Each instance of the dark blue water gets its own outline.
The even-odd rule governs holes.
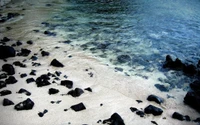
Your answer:
[[[184,86],[182,83],[186,83],[192,80],[186,76],[182,76],[181,72],[170,73],[162,69],[162,66],[166,55],[169,54],[174,58],[180,58],[183,62],[196,65],[200,57],[200,0],[122,0],[66,0],[65,4],[60,5],[60,10],[57,10],[49,21],[51,30],[62,32],[63,37],[74,42],[72,44],[84,50],[84,51],[92,53],[98,57],[103,58],[117,67],[121,67],[126,70],[122,70],[127,74],[138,75],[147,78],[152,77],[147,73],[161,71],[166,75],[166,79],[158,78],[160,82],[167,83],[173,88],[177,87],[180,88]],[[126,58],[120,59],[123,54]],[[176,83],[176,85],[171,85],[172,83]]]

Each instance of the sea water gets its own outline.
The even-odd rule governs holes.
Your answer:
[[[46,20],[49,24],[48,26],[50,30],[60,32],[64,38],[71,41],[74,46],[78,47],[88,53],[92,53],[99,58],[112,65],[118,70],[122,72],[126,75],[134,76],[135,75],[143,77],[144,79],[155,78],[163,84],[168,84],[170,88],[180,88],[187,89],[190,82],[195,79],[186,76],[180,72],[175,72],[163,69],[162,66],[165,60],[165,56],[169,54],[174,58],[179,58],[185,63],[196,65],[200,57],[200,0],[167,0],[169,1],[161,0],[66,0],[64,4],[60,5],[60,9],[52,15],[52,19]],[[164,74],[165,77],[160,77],[156,74]],[[125,57],[121,59],[122,55]]]
[[[195,79],[185,75],[181,72],[169,70],[162,67],[164,63],[166,55],[172,55],[173,59],[177,58],[181,59],[184,63],[192,64],[196,65],[200,58],[200,0],[141,0],[62,0],[62,2],[56,1],[52,3],[46,3],[46,8],[51,9],[51,17],[40,23],[42,27],[46,27],[50,32],[55,32],[70,42],[73,46],[82,50],[87,54],[92,54],[108,65],[114,67],[116,71],[121,72],[128,76],[139,76],[145,79],[154,79],[156,84],[166,85],[168,89],[179,88],[186,90],[189,88],[189,83]]]

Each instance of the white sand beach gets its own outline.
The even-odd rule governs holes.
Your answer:
[[[15,50],[20,51],[22,47],[31,50],[31,54],[26,57],[19,56],[8,58],[6,62],[0,59],[0,68],[5,64],[13,64],[13,62],[27,60],[22,62],[28,66],[25,68],[15,66],[15,77],[18,81],[17,83],[8,85],[0,90],[8,90],[12,91],[12,94],[4,96],[0,96],[0,125],[80,125],[84,124],[93,125],[98,125],[103,124],[102,122],[96,123],[100,120],[102,121],[109,118],[114,113],[118,113],[124,121],[125,125],[138,125],[142,124],[147,125],[152,125],[154,120],[159,125],[193,125],[198,124],[194,122],[180,121],[172,118],[172,114],[176,111],[185,115],[189,115],[192,120],[196,119],[200,115],[195,110],[184,104],[183,100],[186,93],[179,89],[174,89],[168,92],[161,92],[154,87],[155,81],[150,79],[144,79],[140,77],[132,76],[126,76],[120,72],[116,72],[113,68],[108,66],[93,55],[84,52],[69,44],[65,44],[59,41],[66,41],[61,37],[62,33],[56,36],[47,36],[42,33],[45,29],[41,29],[41,23],[47,19],[51,13],[51,8],[44,8],[46,3],[62,3],[62,0],[38,0],[34,1],[28,0],[13,1],[7,5],[8,9],[4,6],[0,12],[4,13],[15,12],[21,14],[16,18],[12,19],[4,23],[0,23],[0,39],[7,37],[11,39],[6,45],[11,45],[19,40],[23,43],[21,46],[16,46]],[[32,78],[37,79],[40,75],[49,73],[55,73],[55,71],[59,71],[63,73],[59,76],[59,80],[50,79],[51,85],[41,87],[37,87],[35,83],[26,83],[26,78]],[[15,111],[14,105],[8,106],[2,106],[3,98],[7,98],[11,100],[16,104],[30,98],[35,104],[32,110]],[[135,107],[142,111],[150,104],[160,108],[163,110],[162,115],[154,116],[151,114],[146,114],[143,118],[130,111],[130,107]],[[70,80],[74,83],[72,89],[79,88],[84,90],[84,93],[78,97],[73,97],[69,95],[61,95],[66,94],[71,90],[63,86],[59,85],[61,80]],[[154,102],[147,101],[147,97],[151,94],[156,95],[164,99],[164,103],[159,105]],[[70,107],[81,102],[85,105],[86,109],[78,112],[73,111]],[[53,59],[59,60],[65,67],[61,68],[50,66],[50,64]],[[35,61],[33,61],[41,64],[41,66],[32,66],[32,61],[30,58],[35,54],[39,58]],[[31,92],[30,96],[17,93],[21,87]],[[48,93],[49,88],[55,88],[59,90],[59,93],[50,96]],[[40,49],[49,52],[49,56],[42,57],[40,53]],[[48,112],[43,117],[39,117],[38,113],[43,111],[47,108]],[[36,76],[30,76],[29,74],[32,70],[36,70]],[[22,73],[26,73],[29,75],[24,78],[19,78]],[[30,40],[34,41],[32,45],[28,45],[26,42]],[[89,87],[92,89],[92,93],[84,89]],[[59,104],[56,103],[52,104],[51,101],[58,101],[61,100]],[[176,98],[167,98],[167,95],[173,96]],[[12,30],[7,30],[6,27],[12,27]],[[143,103],[139,103],[135,100],[141,100]],[[35,32],[32,30],[39,30],[42,32]],[[63,109],[69,109],[66,111]]]

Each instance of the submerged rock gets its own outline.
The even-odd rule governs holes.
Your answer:
[[[159,108],[152,105],[150,105],[144,109],[144,112],[147,114],[153,114],[155,116],[161,115],[163,112],[163,110]]]
[[[63,67],[65,66],[56,59],[53,59],[51,63],[49,64],[56,67]]]
[[[14,65],[8,64],[4,64],[2,67],[2,71],[4,71],[9,75],[14,75],[15,74],[15,70],[13,66]]]
[[[73,96],[74,97],[78,97],[85,92],[81,89],[79,88],[74,89],[76,90],[72,90],[67,93],[69,95]]]
[[[15,57],[16,53],[15,49],[13,47],[7,46],[0,46],[0,59],[5,59],[11,57]]]
[[[122,63],[126,63],[131,61],[131,57],[128,55],[119,55],[117,58],[118,62]]]
[[[73,104],[70,108],[75,111],[77,111],[75,112],[81,111],[86,109],[85,105],[81,102],[81,103],[74,105]]]
[[[14,103],[10,100],[6,98],[4,98],[3,102],[3,106],[7,106],[14,105]]]
[[[73,86],[73,82],[69,80],[62,80],[60,84],[60,85],[65,86],[69,89],[71,89]]]
[[[24,110],[31,110],[34,106],[34,102],[29,98],[27,99],[22,102],[21,102],[14,106],[14,107],[17,111]]]
[[[153,101],[159,104],[163,103],[165,101],[163,99],[155,95],[149,95],[147,99],[149,101]]]
[[[119,114],[118,113],[114,113],[109,119],[103,120],[103,124],[109,123],[107,124],[111,125],[125,125],[124,121],[123,120]]]
[[[168,87],[167,89],[164,85],[158,84],[153,85],[159,90],[162,92],[169,92],[169,91]]]
[[[48,36],[56,36],[57,34],[53,32],[48,31],[44,31],[44,34]]]

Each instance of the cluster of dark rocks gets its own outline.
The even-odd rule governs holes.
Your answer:
[[[8,13],[4,15],[0,15],[0,23],[3,23],[7,21],[20,15],[19,13]]]
[[[187,93],[184,98],[184,103],[188,105],[193,108],[199,112],[200,112],[200,79],[199,81],[200,75],[200,59],[196,65],[183,63],[179,58],[176,58],[176,60],[173,60],[171,56],[167,54],[165,62],[163,66],[163,68],[167,68],[178,71],[182,71],[184,73],[189,76],[192,76],[195,80],[194,82],[190,83],[190,88],[191,88]],[[190,117],[186,115],[186,116],[183,115],[177,112],[173,112],[175,113],[171,116],[174,118],[183,121],[183,120],[187,121],[191,121]],[[198,119],[192,121],[200,123],[199,120],[200,118],[196,118]]]

